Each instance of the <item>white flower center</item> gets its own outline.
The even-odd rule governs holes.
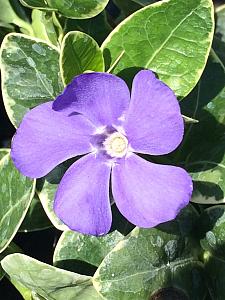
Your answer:
[[[107,137],[103,144],[107,153],[108,154],[112,157],[116,157],[120,158],[126,155],[128,146],[128,141],[126,137],[122,134],[118,132],[115,132],[108,137]]]

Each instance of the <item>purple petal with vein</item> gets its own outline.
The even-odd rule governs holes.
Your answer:
[[[23,175],[33,178],[38,178],[44,176],[60,163],[72,157],[90,152],[92,149],[90,143],[90,135],[95,131],[95,127],[84,117],[80,115],[67,116],[64,112],[57,112],[52,109],[52,101],[38,106],[27,113],[20,125],[13,139],[11,155],[13,162]]]
[[[184,125],[178,102],[172,90],[166,85],[155,77],[154,72],[147,70],[143,70],[136,75],[133,82],[130,106],[126,117],[125,130],[131,146],[136,152],[154,155],[159,155],[166,154],[174,150],[180,143],[183,137]]]
[[[182,208],[188,204],[192,191],[192,182],[190,176],[181,168],[172,166],[153,164],[141,158],[135,154],[131,154],[128,158],[120,160],[122,161],[115,165],[112,171],[112,189],[114,198],[118,208],[123,215],[131,222],[137,226],[146,228],[153,227],[161,223],[174,219]]]
[[[111,125],[120,123],[119,118],[124,115],[128,107],[130,99],[130,92],[125,82],[114,75],[106,73],[87,73],[75,77],[71,83],[67,86],[62,94],[57,97],[53,105],[54,110],[68,110],[68,112],[77,112],[83,114],[97,126]]]
[[[61,181],[56,194],[54,205],[54,210],[57,216],[71,229],[85,234],[89,234],[98,236],[106,234],[110,230],[112,219],[110,202],[109,197],[109,183],[111,167],[102,160],[98,159],[97,160],[93,154],[89,154],[80,159],[71,166],[65,174]]]

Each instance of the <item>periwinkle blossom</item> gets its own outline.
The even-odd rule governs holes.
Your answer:
[[[140,227],[149,228],[175,218],[179,211],[188,204],[192,191],[192,182],[190,176],[181,168],[173,166],[155,164],[140,157],[136,153],[155,155],[163,155],[171,152],[179,145],[183,137],[184,125],[178,102],[172,90],[162,82],[149,70],[142,70],[134,77],[131,95],[125,82],[117,76],[106,73],[88,73],[77,76],[55,100],[40,105],[28,112],[21,123],[13,140],[11,153],[15,166],[25,175],[32,178],[43,177],[59,164],[66,160],[79,155],[87,154],[73,163],[62,178],[55,196],[54,205],[54,210],[57,216],[71,229],[85,234],[98,235],[106,234],[110,230],[112,219],[109,191],[111,182],[112,193],[116,204],[120,212],[132,223]]]

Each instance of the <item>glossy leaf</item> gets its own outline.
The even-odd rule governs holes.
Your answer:
[[[40,104],[55,98],[63,89],[59,71],[59,55],[56,48],[40,40],[28,37],[24,35],[14,33],[6,36],[2,44],[1,51],[1,61],[2,89],[3,99],[7,113],[12,123],[16,126],[18,126],[26,112],[30,109]]]
[[[61,49],[60,60],[61,73],[63,80],[66,85],[71,82],[74,76],[81,74],[85,71],[89,70],[99,72],[104,72],[104,61],[102,53],[96,41],[88,35],[82,32],[77,31],[73,31],[68,33],[64,38]]]
[[[86,262],[95,266],[99,266],[99,265],[107,254],[116,246],[116,244],[125,237],[117,231],[115,231],[103,237],[99,237],[83,235],[79,233],[71,231],[64,231],[59,240],[55,249],[54,256],[53,260],[56,265],[62,261],[69,260],[78,260]]]
[[[45,0],[20,0],[22,4],[32,8],[41,8],[47,10],[55,10],[57,11],[64,16],[69,18],[82,19],[94,17],[102,11],[103,11],[107,4],[109,0],[84,0],[86,1],[80,0]]]
[[[225,202],[225,142],[224,138],[225,122],[225,55],[225,43],[215,38],[207,66],[199,84],[190,96],[185,100],[180,103],[185,114],[198,120],[198,124],[193,124],[188,127],[186,133],[183,143],[183,148],[179,151],[185,160],[185,167],[192,175],[195,182],[195,186],[192,201],[197,203],[214,204]]]
[[[171,0],[169,1],[161,1],[149,6],[147,6],[133,14],[118,25],[105,41],[102,46],[104,53],[107,69],[111,66],[123,51],[126,51],[120,61],[114,69],[114,73],[118,74],[128,80],[141,68],[147,68],[156,72],[160,79],[169,85],[175,92],[177,96],[182,97],[186,96],[194,87],[198,81],[205,66],[211,45],[214,27],[212,0],[191,0],[189,1]]]
[[[127,300],[142,300],[151,299],[151,296],[164,288],[169,289],[182,290],[186,296],[186,299],[204,299],[206,292],[202,270],[202,265],[198,260],[197,256],[192,252],[193,246],[186,236],[190,234],[191,228],[184,233],[183,229],[188,222],[190,227],[191,218],[195,223],[197,216],[190,208],[185,211],[174,221],[163,224],[157,228],[147,229],[143,229],[135,228],[131,233],[128,238],[120,242],[105,258],[94,275],[93,282],[96,289],[99,292],[107,299],[114,300],[120,299]]]
[[[1,263],[4,270],[10,277],[29,289],[46,299],[69,300],[74,300],[79,298],[79,300],[97,300],[101,299],[94,289],[91,281],[91,277],[86,276],[59,269],[44,263],[38,261],[28,256],[20,254],[13,254],[4,258]]]
[[[0,162],[0,215],[0,252],[2,252],[9,244],[15,235],[21,224],[25,216],[30,204],[31,200],[34,195],[34,191],[35,181],[29,179],[21,175],[18,170],[14,166],[8,154]]]
[[[224,191],[225,193],[225,174],[224,170],[225,164],[225,156],[222,162],[218,163],[213,159],[213,155],[221,153],[220,147],[216,148],[212,150],[210,160],[206,161],[204,160],[200,161],[190,162],[187,166],[194,181],[194,186],[195,186],[191,201],[195,203],[204,204],[219,204],[225,202]]]
[[[109,0],[85,0],[87,1],[81,0],[69,0],[71,1],[63,0],[48,0],[49,5],[53,8],[57,8],[60,13],[65,16],[69,18],[82,19],[90,18],[95,16],[104,10],[104,9],[108,3]]]
[[[29,209],[23,222],[19,230],[21,232],[30,232],[42,230],[52,227],[52,225],[47,216],[37,195],[35,195],[31,202]]]

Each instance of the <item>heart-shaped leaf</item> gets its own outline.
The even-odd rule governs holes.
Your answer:
[[[57,50],[54,46],[48,44],[41,40],[36,39],[20,34],[13,33],[6,36],[1,47],[1,63],[2,87],[3,100],[5,105],[6,110],[11,121],[16,126],[18,126],[26,112],[30,109],[40,104],[53,99],[62,91],[63,87],[60,76],[59,65],[59,54]]]
[[[205,66],[211,45],[214,30],[213,9],[213,5],[211,0],[191,0],[187,1],[173,0],[161,1],[143,8],[132,15],[119,24],[103,43],[102,48],[105,57],[106,67],[109,68],[120,55],[124,51],[125,51],[120,61],[114,69],[114,73],[118,74],[128,80],[141,68],[145,68],[150,69],[157,73],[160,79],[169,85],[179,97],[184,97],[192,90],[198,81]]]
[[[157,299],[157,297],[153,298],[153,295],[160,294],[163,288],[165,292],[172,289],[174,294],[179,294],[185,298],[180,297],[179,299],[204,299],[207,290],[204,284],[204,279],[202,271],[202,264],[198,260],[197,255],[193,253],[194,248],[193,245],[185,235],[190,235],[191,226],[188,231],[183,231],[186,224],[192,220],[192,225],[195,224],[197,217],[196,213],[189,207],[181,213],[181,215],[174,221],[163,224],[157,228],[147,229],[143,229],[135,228],[128,237],[122,241],[108,254],[100,265],[94,276],[93,281],[96,290],[102,294],[106,299],[115,300],[121,299],[126,300],[137,300]]]

